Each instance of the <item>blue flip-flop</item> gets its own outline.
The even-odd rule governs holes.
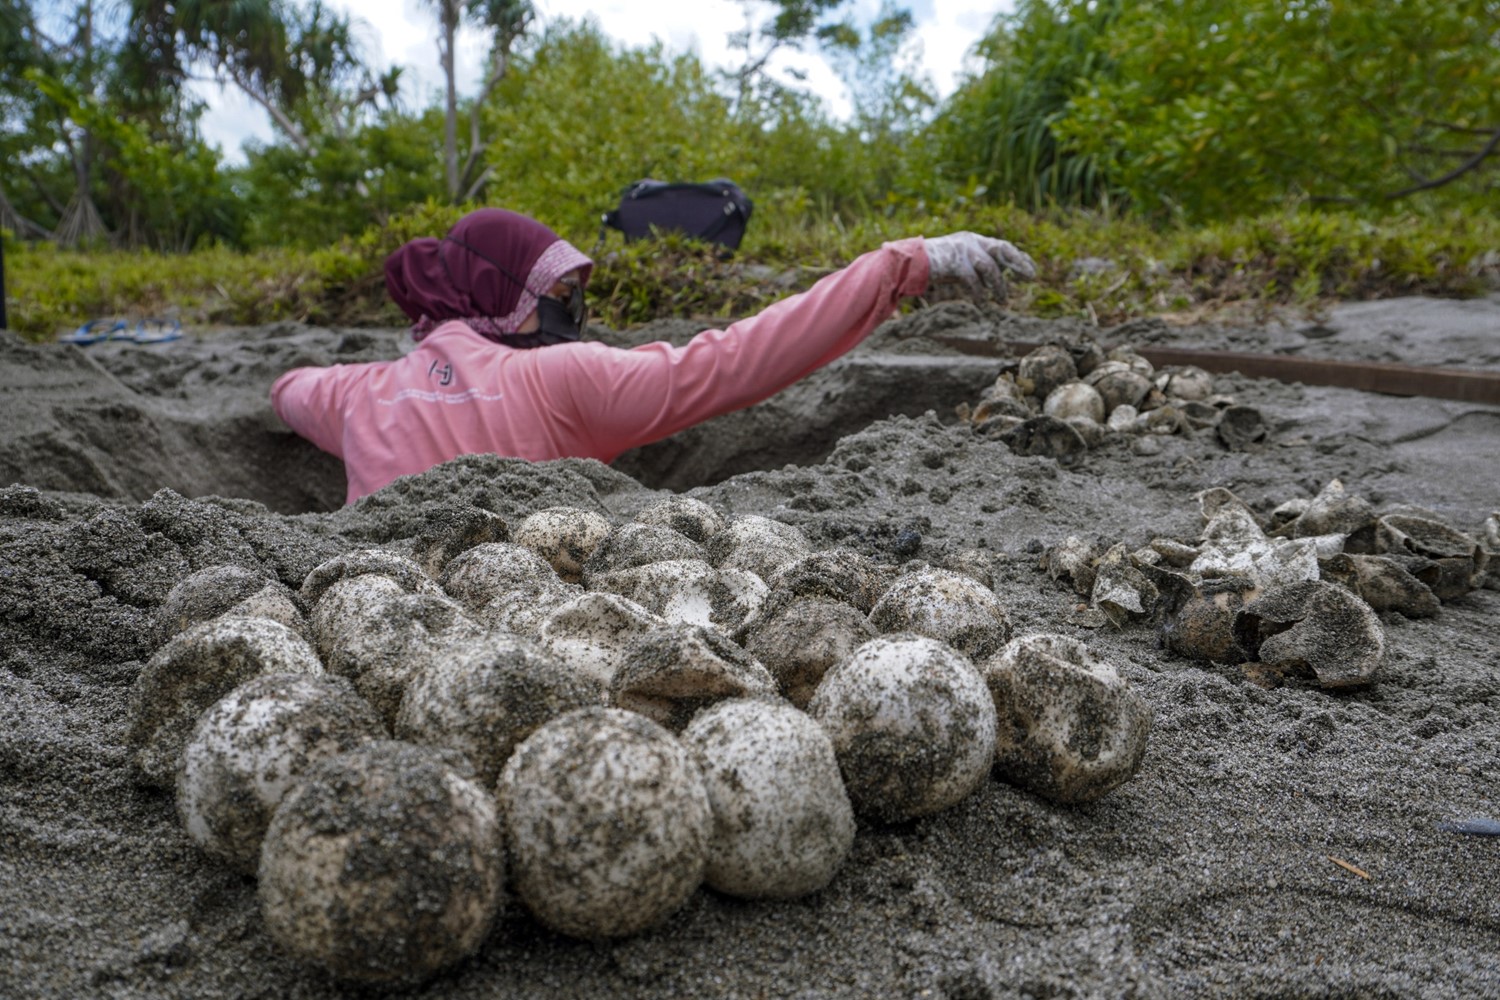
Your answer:
[[[128,325],[123,318],[108,318],[88,321],[72,332],[59,337],[59,342],[80,345],[86,345],[109,339],[118,339],[122,336],[129,336]]]
[[[180,339],[182,335],[181,324],[179,320],[156,317],[143,319],[137,323],[132,338],[136,343],[159,343]]]

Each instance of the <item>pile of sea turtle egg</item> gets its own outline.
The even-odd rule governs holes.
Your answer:
[[[1092,801],[1131,778],[1143,757],[1152,711],[1115,668],[1073,638],[1044,634],[1012,636],[1012,623],[987,582],[925,564],[885,566],[849,549],[815,550],[796,528],[756,515],[728,519],[707,503],[674,494],[621,524],[580,508],[547,508],[510,527],[482,510],[401,548],[353,550],[315,567],[296,592],[241,566],[214,566],[183,579],[162,607],[173,636],[138,674],[130,704],[133,760],[144,782],[175,788],[177,812],[191,840],[227,865],[254,876],[267,931],[292,955],[346,979],[374,983],[418,982],[479,949],[507,897],[552,931],[589,940],[633,934],[662,923],[703,884],[729,896],[786,900],[826,887],[850,850],[857,823],[901,822],[953,806],[993,775],[1057,803]]]
[[[1039,346],[1005,367],[977,405],[960,404],[958,414],[982,434],[1002,440],[1016,453],[1047,455],[1067,464],[1113,437],[1131,439],[1136,452],[1152,453],[1160,448],[1158,436],[1210,431],[1229,450],[1243,450],[1266,438],[1266,426],[1260,411],[1215,391],[1212,376],[1200,367],[1185,365],[1156,368],[1127,344],[1108,350],[1087,335]]]

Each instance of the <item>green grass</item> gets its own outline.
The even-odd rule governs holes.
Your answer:
[[[1288,212],[1199,227],[1155,228],[1139,220],[1079,211],[1043,213],[959,204],[939,210],[901,203],[875,208],[852,221],[819,211],[794,194],[759,201],[743,250],[729,262],[684,239],[623,245],[616,235],[600,253],[591,287],[591,311],[603,324],[620,329],[661,317],[726,317],[747,315],[888,240],[967,229],[1011,239],[1038,259],[1039,281],[1016,287],[1010,309],[1044,317],[1072,316],[1107,325],[1142,315],[1255,318],[1285,306],[1312,312],[1332,301],[1414,294],[1469,296],[1500,286],[1500,220],[1490,216],[1395,216],[1373,221],[1346,214]],[[32,341],[45,341],[97,317],[173,315],[192,325],[254,325],[289,319],[324,325],[398,326],[405,320],[384,296],[382,260],[411,236],[442,233],[460,210],[429,205],[344,245],[312,252],[284,250],[245,254],[214,248],[180,256],[105,251],[84,253],[6,243],[7,304],[11,328]],[[569,233],[573,243],[590,253],[597,233]],[[1084,271],[1075,264],[1086,257],[1110,262],[1101,270]]]

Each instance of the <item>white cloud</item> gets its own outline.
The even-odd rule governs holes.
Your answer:
[[[727,36],[745,26],[744,7],[733,0],[696,0],[690,3],[662,3],[646,6],[635,0],[536,0],[543,20],[595,18],[604,34],[629,47],[643,47],[659,40],[670,53],[695,53],[707,67],[728,68],[738,64],[740,56],[729,48]],[[364,22],[367,55],[375,66],[403,65],[402,96],[409,107],[419,108],[441,99],[443,83],[436,45],[437,25],[432,5],[418,0],[327,0],[329,6]],[[975,0],[917,0],[912,4],[925,67],[942,98],[951,93],[966,68],[965,55],[990,26],[997,12],[1013,8],[1011,0],[998,3]],[[211,107],[201,123],[206,140],[219,146],[231,162],[243,162],[242,145],[247,139],[269,140],[274,137],[266,113],[231,87],[221,90],[210,83],[192,85]],[[811,53],[787,52],[771,64],[778,70],[794,69],[806,74],[803,84],[823,97],[835,115],[847,114],[850,106],[842,83],[824,60]],[[487,44],[477,31],[462,32],[457,49],[457,73],[463,93],[471,92],[478,86]],[[879,8],[878,0],[855,0],[857,14],[868,16]]]

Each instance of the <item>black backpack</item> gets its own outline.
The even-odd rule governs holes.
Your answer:
[[[654,229],[657,233],[678,232],[734,250],[738,248],[753,208],[753,202],[733,181],[720,178],[704,183],[670,183],[652,180],[637,181],[624,190],[619,206],[602,216],[603,226],[622,231],[627,242],[649,237]],[[605,227],[600,232],[601,245],[605,236]]]

